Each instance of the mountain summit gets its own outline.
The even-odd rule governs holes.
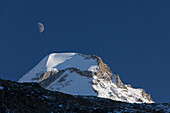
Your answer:
[[[44,58],[43,60],[30,71],[23,76],[19,79],[19,82],[35,82],[39,83],[42,87],[49,90],[62,92],[65,93],[74,95],[78,95],[95,96],[103,98],[108,98],[113,100],[126,102],[131,103],[153,103],[155,102],[151,99],[150,94],[147,94],[144,89],[138,89],[132,88],[129,84],[127,85],[123,84],[118,75],[113,74],[108,65],[104,63],[103,62],[101,58],[95,55],[85,55],[78,53],[52,53]]]

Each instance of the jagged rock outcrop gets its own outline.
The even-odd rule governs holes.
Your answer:
[[[112,72],[107,64],[104,63],[101,58],[95,55],[85,55],[78,53],[54,53],[47,56],[34,68],[18,80],[20,81],[18,82],[36,82],[46,89],[54,91],[58,91],[69,94],[76,95],[89,95],[96,96],[104,98],[108,98],[114,100],[132,103],[152,103],[155,102],[151,99],[150,94],[148,94],[142,89],[137,89],[133,88],[129,85],[127,85],[123,84],[118,74],[117,75]]]

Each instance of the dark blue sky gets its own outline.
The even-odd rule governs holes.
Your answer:
[[[0,76],[7,79],[16,80],[31,69],[48,54],[54,52],[77,52],[85,54],[94,54],[100,56],[103,60],[106,63],[110,66],[112,71],[116,74],[120,74],[121,79],[125,83],[129,83],[135,87],[141,87],[151,94],[152,98],[157,102],[170,102],[170,31],[170,1],[144,0],[121,0],[117,1],[109,0],[44,0],[0,0]],[[38,31],[37,22],[42,22],[45,26],[45,30],[41,35]]]

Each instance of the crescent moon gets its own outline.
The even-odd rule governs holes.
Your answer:
[[[38,22],[37,24],[38,26],[39,31],[41,34],[44,30],[44,25],[42,23]]]

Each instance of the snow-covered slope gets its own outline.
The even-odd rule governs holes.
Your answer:
[[[74,95],[87,95],[96,96],[104,98],[107,98],[119,101],[127,102],[132,103],[153,103],[153,101],[150,96],[150,94],[147,94],[144,89],[137,89],[133,88],[129,85],[124,85],[121,81],[119,75],[117,75],[113,74],[109,67],[105,64],[103,62],[100,57],[93,55],[85,55],[77,53],[54,53],[47,56],[36,66],[22,77],[19,80],[19,82],[37,82],[43,87],[50,90],[57,91]]]
[[[62,70],[67,68],[72,67],[82,70],[97,71],[98,67],[96,60],[91,59],[85,60],[83,56],[80,55],[82,54],[72,53],[52,53],[44,58],[41,62],[30,71],[24,75],[24,76],[19,79],[19,82],[38,82],[39,79],[33,79],[38,77],[42,74],[49,71],[54,71],[58,72],[58,70]]]

